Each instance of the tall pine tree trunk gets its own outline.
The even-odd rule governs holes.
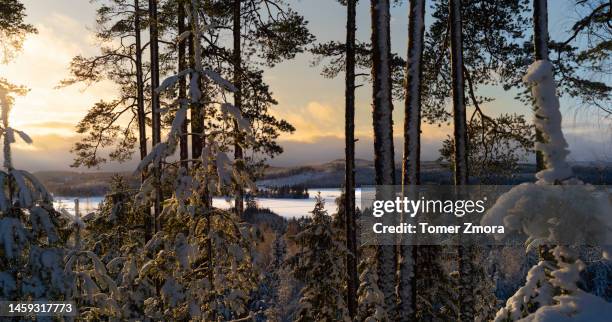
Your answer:
[[[468,181],[467,136],[467,131],[464,78],[463,71],[462,34],[462,27],[461,0],[450,0],[449,5],[449,15],[451,39],[451,63],[453,106],[454,130],[454,161],[455,185],[467,185]],[[472,280],[473,272],[473,247],[460,245],[458,249],[460,285],[459,289],[460,315],[460,320],[465,322],[474,320],[475,313],[474,310],[474,281]]]
[[[141,34],[140,24],[141,26],[139,0],[134,0],[134,16],[135,48],[137,97],[137,112],[139,135],[139,145],[140,159],[142,160],[147,154],[146,113],[145,115],[144,96],[144,88],[142,55]],[[143,223],[144,227],[145,242],[149,241],[152,236],[152,231],[151,214],[149,208],[144,212],[145,214]],[[145,169],[141,174],[141,183],[145,180],[147,175]]]
[[[371,0],[372,38],[372,60],[373,96],[373,115],[375,166],[375,181],[377,186],[387,186],[377,190],[377,199],[385,199],[390,196],[388,187],[395,184],[393,136],[391,81],[390,20],[390,5],[389,0]],[[396,273],[396,256],[395,245],[380,245],[377,249],[377,266],[379,288],[384,295],[386,312],[394,312],[396,305],[395,287]]]
[[[452,84],[453,106],[454,130],[454,139],[455,143],[454,152],[454,181],[456,185],[466,185],[468,181],[467,136],[466,110],[465,99],[465,86],[463,74],[462,31],[461,0],[449,0],[449,13],[451,40],[451,66]]]
[[[404,132],[404,149],[402,181],[403,185],[420,185],[420,142],[421,120],[421,98],[422,58],[424,43],[424,24],[425,0],[410,0],[410,5],[408,51],[408,63],[406,77],[406,92],[405,109]]]
[[[157,1],[158,0],[149,0],[150,41],[151,81],[151,88],[152,102],[151,106],[152,110],[152,142],[153,146],[161,142],[161,129],[160,106],[159,95],[156,91],[157,87],[159,87],[159,64],[158,41]],[[155,232],[159,231],[160,227],[159,226],[158,218],[161,212],[162,191],[161,186],[161,164],[158,160],[154,165],[154,174],[156,178],[156,183],[154,209],[154,222]]]
[[[347,256],[347,304],[350,317],[354,318],[357,311],[357,291],[358,285],[356,223],[355,212],[355,137],[354,133],[355,105],[355,44],[356,22],[356,0],[347,0],[346,50],[345,101],[345,192],[344,205],[346,217],[345,221],[346,225],[346,245],[349,252]]]
[[[410,190],[406,191],[407,185],[420,185],[420,136],[421,114],[421,90],[422,62],[424,26],[425,0],[411,0],[409,7],[409,17],[408,62],[406,74],[406,90],[404,132],[404,145],[402,171],[402,186],[404,197]],[[400,321],[411,321],[415,319],[417,294],[416,293],[417,268],[416,264],[417,256],[417,246],[410,246],[401,244],[400,251],[398,298],[400,303],[398,313]]]
[[[188,120],[186,117],[181,127],[180,146],[179,145],[180,152],[179,154],[181,162],[181,166],[186,169],[188,168],[189,151],[188,150]],[[185,0],[178,0],[178,33],[180,35],[186,31],[185,18],[186,20],[185,4]],[[186,43],[184,39],[178,43],[178,73],[186,69]],[[179,89],[178,96],[180,101],[186,100],[186,79],[183,75],[179,80]]]
[[[241,0],[234,0],[233,7],[233,63],[234,67],[233,76],[233,82],[236,89],[234,93],[234,106],[240,111],[242,111],[242,85],[241,78],[243,77],[241,67],[242,63],[241,46]],[[234,159],[238,166],[245,167],[243,155],[243,150],[238,141],[241,137],[237,122],[234,120],[235,136],[235,140],[238,140],[234,144]],[[244,208],[244,192],[243,188],[237,183],[235,193],[235,205],[236,213],[239,218],[242,216]]]
[[[533,10],[534,32],[534,42],[535,60],[548,60],[548,21],[547,0],[533,0]],[[538,172],[545,169],[542,151],[536,150],[536,169]],[[536,142],[543,143],[544,139],[542,133],[539,129],[536,129]],[[537,110],[535,112],[535,117],[538,117]]]

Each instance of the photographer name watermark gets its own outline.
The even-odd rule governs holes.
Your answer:
[[[573,216],[580,216],[582,212],[602,211],[601,218],[612,215],[604,213],[605,207],[588,207],[589,200],[607,200],[606,196],[612,196],[609,186],[591,186],[587,189],[583,186],[542,186],[526,197],[508,201],[508,192],[516,186],[425,186],[382,186],[362,187],[359,223],[361,243],[367,245],[395,245],[399,244],[416,245],[458,245],[469,244],[492,245],[523,245],[526,237],[521,235],[520,230],[512,229],[524,225],[530,229],[544,231],[561,228],[562,234],[548,236],[550,241],[560,244],[606,245],[612,241],[612,234],[604,230],[594,234],[579,230],[588,228],[562,221]],[[571,236],[594,236],[588,240],[576,240]],[[523,218],[524,223],[516,222],[518,218]],[[537,218],[548,218],[540,223]]]

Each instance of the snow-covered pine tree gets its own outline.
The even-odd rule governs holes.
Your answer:
[[[262,282],[259,286],[260,300],[264,306],[265,311],[260,313],[258,317],[263,321],[281,321],[281,312],[283,309],[280,302],[280,292],[285,261],[287,257],[287,245],[284,237],[282,233],[277,233],[272,246],[272,259],[270,264],[264,274],[264,278]]]
[[[0,135],[3,139],[4,170],[0,174],[0,300],[8,301],[57,300],[69,300],[74,284],[72,275],[64,269],[65,244],[69,236],[71,218],[67,218],[53,208],[51,196],[38,180],[28,172],[14,168],[12,160],[11,147],[18,135],[27,145],[32,143],[31,138],[23,132],[9,126],[9,116],[16,95],[24,95],[27,91],[24,87],[11,84],[7,80],[0,78],[0,116],[1,120]]]
[[[418,268],[419,275],[416,280],[417,298],[416,305],[415,319],[419,321],[450,321],[459,319],[458,284],[458,275],[457,271],[449,273],[443,267],[444,261],[444,251],[452,250],[454,257],[454,249],[448,246],[426,245],[422,245],[417,248]]]
[[[372,247],[364,247],[361,248],[359,269],[360,275],[360,284],[358,290],[358,309],[356,317],[356,321],[373,322],[382,322],[391,321],[385,308],[384,295],[378,287],[376,268],[376,250]]]
[[[495,292],[495,285],[490,273],[486,269],[487,265],[483,262],[487,260],[486,256],[490,253],[485,252],[486,248],[479,246],[474,246],[475,258],[473,275],[474,273],[474,280],[478,281],[474,287],[474,313],[475,311],[474,321],[479,322],[484,322],[491,321],[496,315],[498,308],[498,301]]]
[[[255,277],[252,265],[252,243],[255,239],[252,227],[238,221],[235,214],[210,207],[207,198],[201,198],[209,191],[227,192],[231,182],[255,189],[247,175],[236,169],[225,153],[231,142],[227,142],[220,131],[209,131],[203,138],[206,142],[200,155],[192,156],[201,162],[201,167],[192,168],[190,173],[185,167],[165,167],[161,169],[161,183],[150,177],[142,184],[140,191],[135,198],[137,207],[141,204],[149,204],[155,197],[156,185],[165,184],[164,189],[171,196],[163,200],[164,207],[159,217],[161,229],[147,243],[139,254],[144,264],[138,270],[136,283],[156,287],[160,291],[144,299],[144,316],[153,319],[178,320],[188,319],[205,320],[230,320],[249,316],[248,307],[249,294],[255,287]],[[201,78],[206,77],[222,90],[235,91],[235,87],[211,69],[202,67],[202,48],[200,42],[193,41],[193,66],[165,80],[155,90],[160,94],[175,86],[181,77],[189,75],[190,83],[186,98],[180,98],[173,103],[175,108],[166,111],[173,122],[166,140],[154,146],[150,154],[142,160],[136,171],[140,172],[152,164],[169,164],[178,163],[165,160],[177,150],[185,117],[190,109],[209,102],[203,102]],[[219,120],[229,127],[235,121],[240,127],[246,140],[252,139],[249,123],[234,106],[228,103],[210,105],[222,116]],[[199,2],[194,0],[184,6],[192,28],[182,36],[200,39],[203,30],[214,26],[201,26]],[[133,261],[125,261],[124,271],[130,271]]]
[[[150,213],[139,207],[134,206],[134,198],[135,194],[123,177],[117,175],[113,177],[109,193],[105,197],[96,212],[87,215],[83,219],[86,225],[82,235],[83,244],[81,248],[73,250],[74,259],[70,268],[82,277],[79,282],[83,287],[78,298],[78,302],[81,314],[80,318],[87,320],[98,320],[107,318],[122,319],[137,319],[144,316],[144,300],[156,293],[154,285],[137,282],[138,267],[142,267],[144,259],[139,255],[142,251],[144,244],[143,216]],[[107,281],[107,276],[112,280]]]
[[[287,262],[293,267],[293,276],[304,284],[301,294],[300,308],[295,317],[295,321],[350,321],[344,295],[343,288],[345,272],[342,270],[345,248],[335,237],[342,232],[333,228],[332,219],[324,208],[324,201],[318,194],[312,214],[311,220],[303,230],[294,238],[300,250]]]
[[[291,132],[295,130],[289,123],[270,114],[269,108],[277,103],[262,76],[266,72],[261,68],[266,67],[270,68],[283,61],[293,59],[295,55],[306,50],[307,45],[315,39],[308,29],[308,22],[284,0],[249,1],[235,0],[220,0],[211,5],[203,5],[206,14],[203,18],[207,24],[219,26],[205,31],[202,35],[202,42],[214,44],[204,57],[206,64],[215,66],[221,75],[231,80],[236,88],[233,105],[246,117],[253,126],[252,140],[245,142],[240,125],[234,124],[231,131],[225,128],[226,134],[236,141],[232,148],[235,160],[243,160],[234,162],[234,166],[241,167],[253,177],[257,177],[264,166],[264,160],[282,152],[283,148],[277,144],[276,139],[281,132]],[[235,208],[238,213],[242,213],[245,193],[240,185],[234,185]],[[208,120],[205,125],[207,130],[219,128],[213,111],[206,110]],[[231,39],[224,40],[225,35],[230,36],[231,31]],[[209,89],[205,95],[211,94]]]
[[[579,230],[573,229],[570,237],[575,241],[586,240],[601,241],[601,237],[609,236],[612,231],[612,223],[609,217],[612,207],[609,197],[605,194],[593,194],[592,188],[573,178],[572,170],[565,158],[569,153],[561,127],[562,119],[553,73],[553,66],[549,60],[536,60],[530,67],[523,80],[531,85],[533,98],[537,107],[534,121],[536,128],[542,132],[543,141],[536,144],[536,149],[542,152],[545,169],[536,174],[537,182],[519,185],[500,197],[482,220],[483,224],[505,224],[507,229],[519,231],[528,236],[529,249],[542,244],[558,242],[557,237],[565,227],[583,227]],[[529,271],[526,282],[496,315],[495,321],[558,321],[562,319],[578,321],[606,321],[612,313],[612,305],[601,298],[585,292],[577,287],[580,272],[585,266],[568,246],[557,246],[549,251],[550,260],[543,259]],[[563,208],[549,209],[553,205],[563,205]],[[550,203],[543,207],[541,200],[546,200]],[[604,257],[609,256],[604,247]],[[577,207],[567,206],[572,204],[581,205]],[[574,185],[568,191],[567,185]]]

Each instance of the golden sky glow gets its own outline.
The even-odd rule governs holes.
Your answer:
[[[113,98],[115,91],[114,86],[106,81],[87,88],[80,84],[65,88],[57,89],[60,80],[68,76],[68,65],[73,56],[80,54],[87,56],[94,54],[98,51],[91,31],[94,23],[95,7],[87,0],[56,0],[52,1],[30,0],[24,2],[28,13],[27,21],[35,25],[38,30],[38,34],[28,36],[22,53],[12,62],[7,65],[0,65],[0,77],[6,78],[12,83],[26,85],[31,89],[27,96],[18,98],[11,116],[13,126],[30,134],[35,141],[33,146],[16,145],[16,159],[23,167],[35,170],[48,169],[67,169],[72,157],[68,151],[77,138],[74,132],[74,126],[97,100]],[[311,58],[301,54],[294,61],[283,63],[266,73],[266,79],[280,104],[272,110],[276,116],[286,119],[296,127],[296,131],[292,136],[283,135],[281,142],[287,145],[287,154],[276,159],[275,164],[293,164],[323,162],[343,156],[344,116],[343,77],[331,80],[322,78],[319,74],[319,68],[310,67]],[[356,135],[360,140],[357,144],[358,157],[371,159],[372,147],[371,112],[369,87],[366,83],[357,93]],[[343,19],[330,20],[309,8],[306,2],[330,7],[329,15],[342,14],[341,7],[322,0],[296,2],[313,26],[313,31],[322,41],[342,34]],[[581,121],[578,125],[567,122],[569,136],[581,137],[570,143],[575,148],[596,150],[597,143],[610,141],[610,122],[603,124],[603,130],[593,131],[594,126]],[[423,157],[430,160],[435,159],[441,140],[451,133],[450,127],[423,125]],[[529,108],[522,105],[512,99],[512,93],[495,92],[501,94],[496,101],[485,107],[497,113],[510,112],[530,113]],[[394,137],[402,136],[403,104],[399,101],[395,107],[394,118],[395,122]],[[405,20],[401,17],[392,21],[393,27],[401,37],[404,33]],[[310,156],[299,154],[295,144],[311,148]],[[127,169],[126,167],[113,165],[105,169]],[[367,26],[358,28],[363,34]],[[318,147],[321,151],[313,151],[311,147]],[[334,28],[324,24],[334,23]]]

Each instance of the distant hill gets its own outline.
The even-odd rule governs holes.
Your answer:
[[[258,181],[258,185],[265,186],[304,185],[308,187],[327,188],[331,188],[340,187],[344,180],[344,159],[338,159],[326,163],[315,165],[292,167],[276,167],[268,169],[265,174],[263,179]],[[446,165],[436,162],[430,161],[422,163],[421,167],[423,178],[423,182],[443,182],[451,179],[451,173]],[[373,185],[375,176],[374,162],[369,160],[357,159],[355,163],[356,186],[369,185]],[[396,175],[399,183],[401,171],[401,166],[397,164]]]
[[[138,177],[129,172],[82,172],[60,171],[41,171],[34,174],[53,195],[60,196],[82,197],[101,196],[108,192],[112,177],[117,174],[122,176],[127,179],[131,187],[137,188],[140,181]]]
[[[81,172],[59,171],[35,172],[36,177],[55,195],[60,196],[83,197],[100,196],[108,192],[112,176],[118,174],[127,179],[131,187],[138,188],[140,179],[129,172]],[[308,188],[336,188],[341,187],[344,181],[344,160],[334,160],[326,163],[292,167],[270,167],[266,170],[263,178],[256,183],[261,186],[283,186],[302,185]],[[573,169],[577,177],[586,182],[594,184],[612,184],[612,164],[594,164],[582,162],[573,164]],[[430,161],[421,163],[422,184],[452,184],[452,173],[448,165],[437,162]],[[358,159],[356,163],[356,186],[374,185],[375,174],[373,161]],[[521,164],[519,173],[510,181],[504,181],[503,184],[514,184],[534,180],[535,166],[531,164]],[[401,167],[397,164],[396,175],[396,182],[400,183]]]
[[[257,182],[261,187],[301,185],[312,188],[334,188],[341,187],[344,181],[344,160],[340,159],[325,163],[316,165],[292,167],[274,167],[267,170],[263,179]],[[612,184],[612,163],[597,164],[584,162],[572,164],[573,171],[579,179],[592,184]],[[452,184],[453,180],[452,172],[448,164],[432,161],[421,162],[421,178],[422,184]],[[357,159],[356,164],[356,186],[374,185],[375,174],[373,161]],[[511,179],[502,181],[497,184],[511,185],[535,180],[535,164],[519,164],[519,173]],[[396,182],[401,183],[401,165],[396,165]]]

